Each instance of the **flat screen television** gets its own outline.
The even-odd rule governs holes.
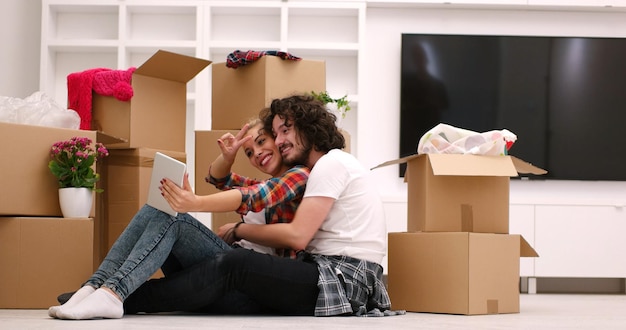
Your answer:
[[[547,170],[548,174],[536,179],[579,180],[626,180],[626,38],[567,37],[471,35],[402,34],[401,71],[400,157],[415,154],[420,137],[439,122],[480,132],[506,128],[517,135],[517,140],[510,150],[511,154]],[[404,168],[400,168],[400,175],[404,175]]]

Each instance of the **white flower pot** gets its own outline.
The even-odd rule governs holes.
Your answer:
[[[86,218],[90,216],[93,203],[93,196],[94,192],[88,188],[80,188],[71,187],[67,188],[59,188],[59,201],[63,217],[68,218]]]

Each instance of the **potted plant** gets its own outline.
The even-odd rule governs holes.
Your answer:
[[[107,156],[109,153],[102,143],[96,143],[92,146],[93,141],[89,138],[85,137],[73,137],[71,139],[54,143],[50,150],[50,159],[48,166],[53,175],[56,177],[59,185],[59,197],[61,209],[64,217],[88,217],[91,209],[94,192],[102,192],[103,190],[95,187],[101,176],[94,170],[94,166],[97,160]]]
[[[329,95],[327,91],[324,91],[317,93],[312,90],[311,95],[326,105],[329,110],[334,113],[337,117],[337,126],[340,126],[341,120],[345,118],[346,114],[351,108],[348,100],[346,95],[340,98],[334,98]]]

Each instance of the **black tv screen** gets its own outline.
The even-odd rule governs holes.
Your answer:
[[[420,137],[439,122],[480,132],[506,128],[518,136],[509,153],[547,170],[549,174],[536,178],[566,180],[626,180],[626,38],[620,38],[460,35],[402,34],[401,77],[400,157],[415,154]]]

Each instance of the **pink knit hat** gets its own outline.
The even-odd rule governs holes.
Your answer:
[[[102,71],[95,74],[93,82],[93,90],[100,95],[108,96],[112,96],[121,101],[129,101],[133,95],[133,90],[131,84],[132,75],[135,70],[134,67],[127,70],[118,70]]]

